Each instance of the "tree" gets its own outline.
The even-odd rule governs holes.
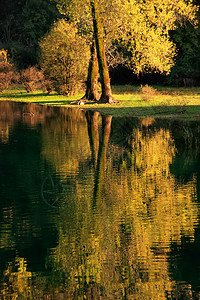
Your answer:
[[[87,69],[86,65],[89,60],[89,48],[86,43],[85,39],[77,34],[77,30],[74,25],[69,23],[62,19],[55,23],[50,32],[42,39],[40,43],[41,51],[41,66],[43,71],[45,75],[52,79],[55,84],[55,90],[61,94],[65,94],[69,95],[75,93],[77,88],[78,84],[83,83],[84,79],[86,79]]]
[[[200,36],[200,28],[194,28],[188,21],[185,26],[179,26],[176,30],[171,32],[171,37],[177,46],[178,51],[177,54],[176,62],[172,69],[168,79],[170,84],[183,85],[187,86],[198,85],[200,77],[200,46],[199,42]],[[200,15],[198,12],[198,20],[200,20]]]
[[[0,93],[6,90],[9,86],[12,80],[17,79],[17,74],[15,68],[12,63],[9,62],[8,59],[7,51],[3,49],[0,49]]]
[[[80,1],[74,0],[57,0],[59,5],[59,9],[63,14],[67,15],[68,19],[76,23],[82,33],[90,33],[90,40],[92,31],[95,43],[102,89],[102,94],[100,98],[100,102],[112,103],[113,99],[110,85],[110,81],[105,51],[105,42],[107,38],[112,39],[114,43],[117,39],[126,48],[127,54],[130,58],[129,64],[135,73],[146,72],[150,70],[158,72],[169,72],[175,56],[175,46],[170,40],[169,35],[169,31],[176,28],[177,23],[183,23],[186,19],[195,25],[195,15],[197,8],[192,1],[178,0],[175,2],[172,0],[152,0],[135,0],[127,1],[117,0],[113,1],[109,0],[84,0]],[[90,66],[88,78],[96,78],[91,73],[97,69]],[[94,97],[94,93],[87,93],[86,98]],[[94,62],[94,50],[91,52],[92,62]],[[95,84],[95,80],[92,82]]]
[[[41,37],[48,31],[53,22],[61,16],[56,7],[56,2],[53,0],[9,0],[7,1],[1,1],[0,6],[0,33],[1,39],[0,43],[2,48],[7,49],[18,68],[22,69],[38,63],[38,42]]]

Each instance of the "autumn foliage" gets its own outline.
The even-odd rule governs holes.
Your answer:
[[[38,85],[43,81],[44,77],[41,71],[40,71],[35,67],[30,67],[22,71],[21,76],[21,82],[23,83],[24,87],[27,92],[27,93],[34,92]]]
[[[4,92],[8,88],[11,83],[12,80],[16,79],[17,75],[14,67],[8,60],[7,50],[1,49],[0,52],[0,92]]]
[[[64,20],[61,20],[54,24],[54,25],[49,33],[42,39],[40,43],[41,51],[41,66],[45,76],[53,81],[55,90],[60,94],[69,95],[73,94],[80,89],[86,78],[90,52],[89,51],[89,47],[86,43],[86,40],[78,34],[78,31],[74,25],[68,23]]]

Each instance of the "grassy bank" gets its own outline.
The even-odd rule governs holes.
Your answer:
[[[155,116],[170,117],[172,116],[188,118],[193,118],[200,117],[200,87],[190,88],[176,88],[162,87],[158,86],[153,89],[149,88],[142,90],[137,86],[123,85],[125,86],[113,86],[112,89],[114,98],[119,102],[114,104],[92,104],[88,103],[81,106],[84,109],[96,110],[103,114],[118,116],[136,116],[140,117]],[[19,87],[16,87],[0,94],[0,100],[6,100],[20,102],[28,102],[46,105],[68,106],[72,107],[70,103],[81,98],[84,94],[80,94],[75,96],[64,96],[53,93],[49,95],[44,93],[40,89],[31,94],[27,94],[23,88]],[[73,105],[73,107],[78,107],[80,108],[80,105]]]

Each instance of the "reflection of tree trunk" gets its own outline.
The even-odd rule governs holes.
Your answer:
[[[95,208],[97,204],[100,196],[101,194],[101,188],[103,183],[105,168],[106,156],[108,145],[110,134],[111,128],[112,116],[102,116],[102,140],[100,144],[99,145],[98,157],[96,171],[95,179],[94,192],[93,205]]]
[[[91,4],[93,21],[94,34],[96,45],[97,53],[99,68],[101,83],[102,89],[102,93],[101,97],[99,101],[103,103],[113,103],[113,99],[111,90],[109,73],[106,59],[104,42],[103,35],[103,30],[100,18],[100,14],[99,12],[97,0],[91,0]]]
[[[98,155],[99,141],[98,121],[99,112],[87,111],[86,114],[87,123],[88,127],[88,133],[90,145],[91,150],[92,154],[92,159],[94,163],[95,168],[96,168]]]
[[[93,42],[91,48],[91,59],[89,64],[87,82],[87,87],[85,97],[84,95],[83,99],[91,100],[95,100],[99,99],[97,88],[99,73],[98,62],[96,49],[95,42]]]
[[[87,123],[88,127],[88,133],[91,151],[92,153],[92,159],[94,163],[95,169],[94,195],[93,202],[93,207],[96,207],[98,202],[101,195],[101,190],[104,179],[105,166],[106,162],[106,157],[107,151],[110,135],[111,128],[112,116],[102,116],[102,137],[101,142],[99,142],[98,119],[99,113],[97,112],[87,111],[86,114]]]

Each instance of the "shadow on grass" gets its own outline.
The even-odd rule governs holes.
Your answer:
[[[101,113],[103,115],[111,115],[117,117],[122,117],[129,116],[136,117],[158,117],[175,118],[173,117],[180,118],[196,118],[196,117],[200,118],[200,105],[180,106],[176,105],[178,106],[160,106],[138,107],[111,107],[113,106],[105,107],[96,107],[98,106],[92,107],[84,107],[84,109],[88,110],[97,111]]]
[[[43,105],[45,105],[43,104],[48,105],[62,106],[71,105],[69,104],[73,101],[69,99],[70,100],[56,100],[54,99],[46,101],[48,100],[46,99],[43,101],[39,99],[36,101],[31,101],[31,103],[39,104]]]
[[[4,100],[20,102],[30,103],[52,105],[70,105],[71,102],[75,100],[73,99],[62,99],[66,96],[61,96],[53,94],[49,94],[39,93],[31,94],[20,92],[16,93],[2,93],[4,94],[0,95],[0,99]]]
[[[56,96],[52,94],[52,95],[41,93],[34,94],[30,93],[32,94],[21,92],[17,92],[19,93],[2,93],[4,94],[0,95],[0,98],[13,98],[17,99],[22,98],[28,98],[43,97],[50,97],[54,96],[54,97]]]

